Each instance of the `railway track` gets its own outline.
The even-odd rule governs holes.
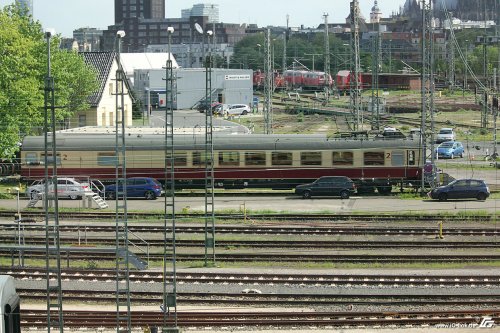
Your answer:
[[[176,291],[178,303],[194,305],[210,304],[238,306],[258,305],[263,306],[314,306],[314,307],[347,305],[366,306],[451,306],[490,306],[494,307],[500,305],[500,295],[492,292],[486,295],[478,295],[474,293],[427,295],[419,293],[380,293],[376,294],[366,293],[346,292],[341,295],[334,293],[321,292],[317,293],[302,293],[294,291],[287,294],[274,292],[269,293],[259,292],[250,293],[240,292],[236,293],[232,292],[184,292]],[[72,290],[62,292],[63,302],[95,303],[98,298],[100,304],[113,304],[116,300],[116,291],[90,290]],[[162,301],[162,290],[157,291],[130,291],[131,302],[134,306],[145,305],[159,305]],[[46,291],[42,289],[38,290],[21,288],[16,290],[23,300],[42,301],[46,300]]]
[[[500,254],[492,254],[488,253],[480,254],[386,254],[382,253],[368,254],[355,254],[347,253],[336,254],[312,253],[312,251],[297,253],[276,252],[262,251],[258,253],[253,252],[247,253],[230,251],[226,252],[220,250],[217,254],[217,262],[224,262],[248,263],[263,262],[278,262],[343,263],[453,263],[484,262],[493,262],[500,261]],[[61,257],[70,260],[114,261],[116,258],[115,248],[103,249],[74,247],[76,248],[60,248]],[[25,247],[21,252],[15,248],[0,247],[0,256],[8,258],[9,256],[12,262],[19,256],[28,256],[29,259],[42,260],[46,258],[45,248]],[[180,262],[196,262],[205,260],[205,255],[200,250],[199,253],[176,253],[176,260]],[[149,254],[149,260],[161,262],[163,259],[163,254]],[[168,261],[173,258],[167,257]]]
[[[245,214],[241,213],[233,214],[214,214],[218,220],[241,220],[245,219],[259,222],[266,221],[305,222],[347,222],[351,223],[356,222],[431,222],[435,221],[452,222],[482,222],[497,221],[498,215],[493,214],[464,216],[431,214],[427,215],[420,214],[416,215],[398,214],[323,214],[302,214],[298,213],[288,214]],[[62,220],[83,220],[90,221],[115,220],[115,212],[60,212],[58,217]],[[144,219],[146,220],[163,219],[163,213],[127,212],[128,217],[131,221]],[[25,221],[35,223],[39,221],[43,221],[45,217],[44,212],[22,212],[22,216]],[[180,220],[197,219],[204,219],[204,214],[190,214],[176,213],[176,218]],[[0,211],[0,217],[9,218],[14,218],[17,213],[16,211]]]
[[[191,272],[176,272],[176,281],[180,284],[198,284],[203,283],[208,284],[263,285],[316,286],[345,286],[349,287],[358,286],[370,286],[445,287],[487,287],[500,285],[500,276],[496,275],[437,275],[433,276],[405,275],[353,274],[283,274],[231,273]],[[87,270],[66,269],[62,270],[62,278],[64,282],[78,281],[105,282],[115,278],[115,270]],[[31,280],[37,281],[46,279],[46,271],[38,268],[2,267],[1,271],[14,277],[18,280],[27,281]],[[163,283],[164,278],[161,272],[131,272],[129,279],[130,283]]]
[[[364,224],[353,224],[337,225],[323,225],[277,225],[217,225],[216,230],[217,234],[292,235],[409,235],[424,235],[437,236],[439,231],[437,225],[432,227],[410,226],[371,226]],[[445,226],[442,234],[452,236],[496,236],[500,235],[500,228],[494,227],[467,227]],[[116,231],[115,226],[111,225],[77,225],[63,224],[59,226],[59,232],[72,232],[79,233],[82,237],[87,233],[112,233]],[[140,233],[153,233],[164,232],[163,225],[156,223],[151,223],[147,225],[131,224],[128,227],[129,232]],[[179,234],[183,233],[190,234],[205,234],[205,226],[193,224],[181,226],[177,225],[175,231]],[[45,232],[45,224],[29,224],[22,227],[25,232]],[[12,223],[7,224],[0,224],[0,232],[18,232],[19,225]]]
[[[302,241],[296,240],[292,241],[273,239],[271,240],[260,240],[256,241],[248,240],[217,240],[217,246],[221,248],[256,248],[301,249],[362,249],[379,248],[383,249],[392,248],[456,248],[460,249],[475,248],[498,248],[500,245],[500,241],[446,241],[442,240],[414,241],[368,241],[362,240],[356,241],[352,240],[346,241],[338,240],[324,241],[326,240]],[[79,246],[116,245],[116,240],[110,236],[104,236],[102,235],[97,237],[93,236],[86,236],[82,242],[82,237],[68,237],[62,236],[59,241],[63,244],[78,244]],[[205,247],[204,240],[195,240],[180,239],[176,240],[176,247]],[[35,245],[44,245],[46,242],[44,236],[24,236],[23,240],[26,244]],[[140,237],[150,247],[159,247],[164,246],[164,240],[157,237],[153,238]],[[16,245],[19,239],[15,236],[0,236],[0,243]]]
[[[486,317],[498,323],[500,314],[498,310],[471,310],[469,311],[447,311],[431,312],[427,311],[407,312],[329,312],[306,311],[296,312],[291,311],[281,312],[274,311],[236,312],[176,312],[177,326],[192,327],[255,327],[283,327],[296,326],[341,327],[374,326],[405,326],[409,325],[424,326],[444,324],[460,324],[478,328],[482,320]],[[115,328],[117,315],[114,311],[70,311],[66,310],[63,315],[65,327],[78,328]],[[163,325],[164,314],[157,311],[146,312],[142,311],[131,311],[131,318],[132,326],[142,328],[146,326],[153,327]],[[21,310],[22,327],[37,328],[46,327],[47,321],[47,313],[42,310]],[[174,324],[174,317],[169,315],[167,323]]]

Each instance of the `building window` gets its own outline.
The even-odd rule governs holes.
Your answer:
[[[321,152],[301,152],[301,157],[300,155],[301,161],[301,165],[321,165],[322,163],[322,159]]]
[[[86,115],[79,115],[78,118],[78,125],[79,127],[83,127],[87,125],[86,122]]]
[[[339,151],[335,152],[333,152],[332,157],[332,165],[353,165],[353,160],[354,160],[353,156],[353,152]]]

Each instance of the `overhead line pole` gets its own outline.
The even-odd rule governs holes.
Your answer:
[[[324,49],[324,68],[326,85],[325,90],[325,99],[327,103],[329,101],[330,87],[330,80],[329,82],[330,74],[330,53],[329,38],[328,13],[324,13],[324,44],[325,42]]]
[[[353,0],[350,4],[351,38],[351,60],[350,83],[350,106],[351,112],[355,119],[353,130],[358,130],[361,125],[361,87],[360,76],[361,72],[360,59],[359,30],[359,19],[360,13],[358,0]]]

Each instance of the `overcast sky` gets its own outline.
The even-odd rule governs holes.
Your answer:
[[[199,0],[166,0],[166,17],[171,18],[181,17],[181,9],[190,8],[193,4],[202,3],[213,3],[219,5],[220,18],[221,22],[230,23],[253,23],[259,26],[274,25],[286,26],[286,15],[289,15],[290,26],[298,26],[302,24],[306,27],[315,27],[323,22],[323,13],[329,13],[329,23],[343,23],[349,12],[349,4],[351,0],[223,0],[205,1]],[[34,0],[34,18],[42,22],[43,28],[53,28],[65,37],[71,37],[73,30],[82,27],[94,27],[100,29],[105,29],[114,23],[114,0]],[[384,17],[388,17],[393,12],[397,12],[400,6],[404,5],[405,0],[378,0],[378,5],[382,12]],[[362,14],[367,20],[375,0],[359,0]],[[15,0],[0,0],[0,7],[13,3]]]

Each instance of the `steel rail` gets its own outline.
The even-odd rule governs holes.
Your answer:
[[[288,225],[284,226],[280,225],[263,225],[244,226],[240,225],[219,225],[217,228],[217,234],[255,234],[260,235],[264,234],[275,235],[435,235],[437,236],[439,232],[438,227],[404,226],[378,226],[356,225],[335,225],[329,226],[321,225],[301,226]],[[478,236],[500,236],[500,228],[494,227],[447,227],[443,227],[443,235]],[[78,232],[82,233],[99,232],[113,232],[113,227],[109,225],[72,225],[64,224],[60,226],[60,232]],[[147,225],[131,224],[128,230],[136,233],[140,232],[149,233],[163,232],[163,226],[151,224]],[[204,233],[204,227],[200,225],[185,225],[183,226],[176,226],[176,233],[180,233],[200,234]],[[0,224],[0,232],[18,232],[19,225],[10,222],[9,224]],[[30,224],[22,226],[26,232],[44,231],[44,226]]]
[[[312,285],[316,286],[323,285],[382,285],[413,286],[417,285],[432,286],[493,286],[500,285],[500,275],[438,275],[434,276],[369,274],[303,274],[241,273],[177,272],[177,281],[184,283],[206,283],[215,284],[236,283],[259,285],[271,284],[304,285]],[[62,273],[65,281],[87,281],[98,282],[109,281],[110,277],[114,276],[115,270],[64,269]],[[45,269],[16,267],[0,267],[0,271],[12,276],[19,280],[36,280],[45,279],[46,275]],[[163,276],[159,272],[135,272],[130,275],[131,283],[147,282],[152,283],[163,283]]]
[[[480,254],[372,254],[335,254],[313,253],[309,251],[306,253],[292,253],[272,252],[250,253],[225,253],[221,251],[218,252],[218,262],[313,262],[322,263],[326,262],[333,263],[370,263],[377,262],[381,263],[440,262],[452,263],[477,262],[491,262],[500,260],[500,254],[492,254],[488,253]],[[61,255],[74,260],[115,260],[115,253],[97,249],[73,248],[69,249],[61,248]],[[176,257],[178,261],[198,261],[203,260],[203,253],[177,253]],[[27,248],[21,251],[23,255],[29,255],[31,259],[41,259],[45,258],[45,249]],[[20,251],[15,248],[6,249],[0,246],[0,256],[13,258],[18,255]],[[154,253],[149,255],[150,259],[157,261],[163,259],[163,254],[158,254]]]

